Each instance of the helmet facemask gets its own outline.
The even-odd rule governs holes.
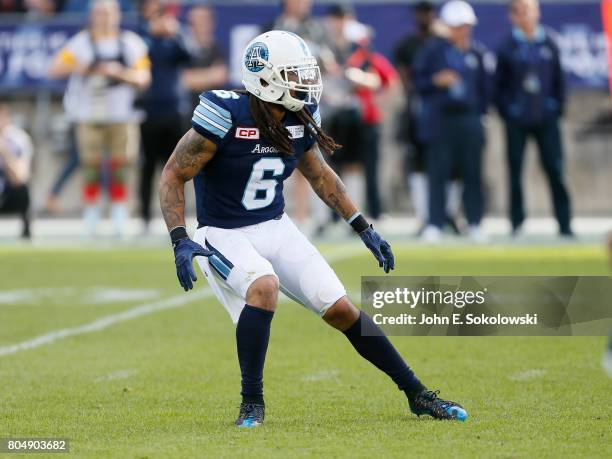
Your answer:
[[[265,101],[281,105],[292,111],[299,111],[306,105],[314,105],[319,103],[323,88],[320,69],[317,63],[316,58],[312,56],[304,57],[297,62],[275,65],[266,59],[267,53],[256,52],[249,55],[246,65],[252,71],[243,78],[243,83],[248,91],[257,97]]]
[[[301,110],[304,105],[315,105],[319,103],[322,93],[323,88],[320,69],[314,57],[309,59],[306,63],[280,66],[275,67],[274,77],[271,82],[283,90],[283,95],[278,102],[290,110],[295,111]]]

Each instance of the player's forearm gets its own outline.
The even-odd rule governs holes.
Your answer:
[[[185,207],[184,190],[185,184],[195,176],[216,153],[216,145],[206,139],[191,129],[181,138],[162,171],[159,188],[160,206],[169,231],[179,226],[185,226]]]
[[[356,213],[358,209],[347,193],[346,188],[342,181],[328,165],[324,170],[320,177],[316,180],[311,181],[311,185],[316,194],[320,197],[323,202],[346,220]]]
[[[167,165],[162,173],[160,181],[159,193],[160,205],[163,217],[169,231],[180,226],[185,226],[185,206],[184,189],[185,181],[180,177]]]

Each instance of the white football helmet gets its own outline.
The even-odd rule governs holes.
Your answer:
[[[279,104],[292,111],[299,111],[306,105],[318,104],[322,93],[322,87],[321,73],[315,57],[311,53],[306,43],[297,35],[291,32],[283,31],[270,31],[262,34],[253,39],[247,46],[242,58],[242,82],[248,92],[264,101]]]

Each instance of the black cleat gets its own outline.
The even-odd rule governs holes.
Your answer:
[[[410,411],[418,416],[425,414],[437,419],[441,419],[463,421],[467,419],[468,415],[466,410],[456,402],[444,400],[438,397],[439,391],[434,391],[424,390],[418,394],[411,400],[409,400]]]
[[[245,428],[257,427],[263,424],[264,419],[265,415],[265,407],[263,404],[247,403],[241,403],[239,415],[235,423],[239,427],[247,427]]]

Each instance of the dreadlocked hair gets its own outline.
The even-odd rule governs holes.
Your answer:
[[[304,107],[296,114],[298,118],[310,132],[319,146],[326,154],[331,155],[338,149],[342,148],[342,145],[336,143],[334,139],[328,135],[321,129],[313,118],[309,110]]]
[[[283,154],[293,155],[294,151],[291,139],[291,135],[282,122],[277,119],[262,100],[250,94],[249,95],[249,109],[257,127],[262,134],[263,138]],[[300,121],[310,133],[323,151],[327,154],[331,155],[336,150],[340,149],[341,145],[338,144],[319,127],[306,107],[295,113]]]

